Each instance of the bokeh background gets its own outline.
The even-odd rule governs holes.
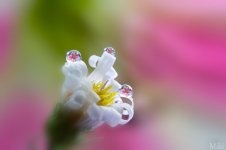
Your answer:
[[[226,1],[202,0],[109,0],[70,0],[66,1],[56,0],[0,0],[0,150],[22,150],[35,148],[45,149],[45,139],[43,135],[43,124],[53,108],[60,98],[60,91],[63,80],[63,76],[60,70],[65,61],[65,55],[68,50],[75,49],[80,50],[85,63],[92,54],[100,55],[104,47],[111,46],[115,48],[117,60],[115,67],[119,74],[118,80],[122,83],[129,83],[134,89],[135,109],[135,115],[132,121],[126,126],[114,128],[103,126],[86,135],[78,149],[87,150],[190,150],[226,149],[226,9]]]

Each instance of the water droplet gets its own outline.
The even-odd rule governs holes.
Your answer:
[[[114,56],[115,56],[115,49],[111,47],[107,47],[103,49],[105,50],[104,51]]]
[[[67,62],[73,62],[80,61],[82,59],[81,54],[79,51],[75,50],[71,50],[67,52],[66,57]]]
[[[130,97],[134,94],[133,93],[132,87],[126,84],[123,84],[119,90],[120,96],[123,97]]]

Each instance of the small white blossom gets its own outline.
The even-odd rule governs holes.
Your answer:
[[[115,79],[118,75],[113,66],[117,58],[108,51],[114,49],[110,47],[104,51],[101,57],[94,55],[89,58],[89,64],[94,70],[88,76],[88,70],[86,65],[81,59],[81,55],[78,51],[74,50],[67,53],[67,61],[62,69],[65,76],[65,81],[63,85],[62,92],[65,102],[65,106],[69,109],[79,110],[83,112],[83,116],[79,125],[88,129],[92,129],[104,123],[105,123],[113,127],[120,124],[125,124],[131,120],[133,116],[134,112],[134,105],[132,95],[132,88],[129,86],[126,87],[130,89],[122,89],[123,86],[116,81]],[[122,95],[124,91],[126,95]],[[75,55],[70,55],[74,52]],[[122,99],[128,99],[125,101]],[[130,92],[129,94],[125,92]]]

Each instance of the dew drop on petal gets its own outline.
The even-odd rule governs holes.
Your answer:
[[[107,47],[103,49],[105,50],[104,51],[114,56],[115,56],[115,49],[111,47]]]
[[[121,97],[130,97],[134,94],[133,93],[132,87],[127,84],[123,84],[119,90],[119,93]]]
[[[67,52],[66,57],[67,62],[73,62],[80,61],[82,59],[81,54],[79,51],[75,50],[71,50]]]

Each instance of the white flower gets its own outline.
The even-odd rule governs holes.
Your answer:
[[[115,50],[109,47],[110,48],[106,48],[101,57],[94,55],[89,58],[89,65],[94,68],[93,72],[88,75],[88,70],[86,65],[81,59],[81,55],[78,51],[74,50],[67,52],[67,61],[62,69],[65,76],[65,81],[63,85],[62,93],[65,101],[65,106],[69,109],[80,110],[83,114],[80,124],[83,128],[92,129],[104,123],[105,123],[113,127],[120,124],[125,124],[131,120],[133,116],[134,112],[134,107],[132,95],[132,88],[127,85],[122,85],[118,83],[115,79],[118,75],[113,66],[115,62],[116,58],[110,50]]]

